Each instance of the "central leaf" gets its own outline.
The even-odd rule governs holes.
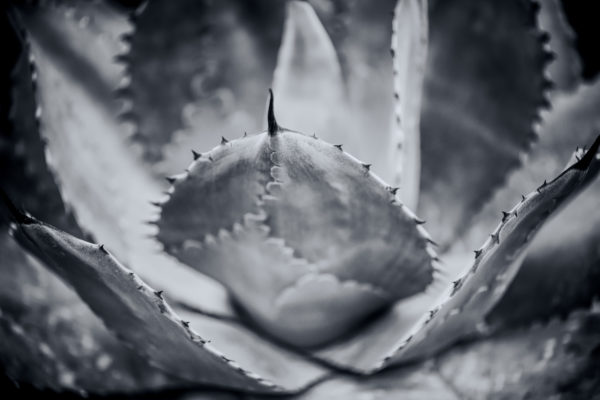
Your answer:
[[[185,174],[175,177],[169,200],[163,205],[158,237],[167,251],[189,265],[221,282],[244,311],[265,330],[285,341],[304,346],[312,346],[331,341],[355,327],[372,314],[397,301],[422,292],[433,280],[434,270],[428,236],[415,216],[397,200],[395,191],[370,172],[370,166],[362,163],[335,146],[313,137],[278,127],[270,107],[268,131],[230,141],[223,139],[221,145],[204,154],[196,153],[194,161]]]

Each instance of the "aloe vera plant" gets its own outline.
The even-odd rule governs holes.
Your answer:
[[[582,82],[570,32],[557,2],[456,0],[446,1],[407,0],[371,2],[315,1],[149,1],[133,11],[108,2],[65,1],[9,5],[6,16],[21,50],[14,58],[10,121],[1,136],[3,207],[1,224],[0,361],[5,375],[14,382],[62,393],[117,395],[161,394],[216,399],[364,399],[592,398],[600,393],[600,314],[596,301],[600,291],[599,136],[600,82]]]

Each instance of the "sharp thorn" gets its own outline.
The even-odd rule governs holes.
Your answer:
[[[578,170],[586,170],[592,162],[595,159],[600,147],[600,135],[598,135],[591,147],[590,147],[578,162],[571,167]]]
[[[221,145],[227,144],[229,142],[226,138],[222,136],[221,139]]]
[[[267,120],[268,126],[268,132],[270,136],[274,136],[275,135],[280,131],[280,127],[277,123],[274,112],[274,97],[272,89],[269,89],[269,103]]]
[[[343,151],[342,145],[340,144],[338,144],[336,145],[333,146],[337,148],[341,151]]]
[[[452,289],[451,296],[453,296],[460,288],[462,284],[462,280],[460,279],[458,279],[452,282],[453,287]]]
[[[438,243],[437,243],[430,238],[427,238],[426,241],[430,244],[436,247],[439,247]]]
[[[497,233],[495,234],[491,234],[490,236],[492,239],[494,243],[499,244],[499,234]]]
[[[191,151],[193,155],[193,160],[195,161],[199,159],[202,155],[203,154],[196,152],[198,151],[192,150]]]
[[[477,249],[479,250],[474,250],[475,256],[475,258],[477,258],[481,255],[483,250],[481,249]]]
[[[502,222],[504,222],[510,217],[510,213],[504,211],[500,212],[502,213]]]
[[[172,177],[165,177],[165,178],[169,184],[174,184],[177,180],[176,178]]]
[[[163,295],[164,291],[163,290],[159,290],[154,292],[155,296],[156,296],[160,299],[163,300]]]
[[[398,191],[401,188],[397,187],[393,187],[389,186],[388,185],[387,190],[394,195],[396,195]]]

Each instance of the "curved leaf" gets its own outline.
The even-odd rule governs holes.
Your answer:
[[[437,288],[406,304],[400,303],[392,310],[352,337],[318,353],[319,357],[337,365],[364,372],[370,371],[390,364],[403,363],[433,355],[459,340],[487,332],[486,318],[494,306],[501,298],[521,264],[528,244],[537,231],[555,209],[570,199],[593,180],[600,168],[600,163],[595,157],[600,141],[600,137],[582,159],[551,182],[544,184],[509,211],[481,248],[477,250],[474,264],[445,291]],[[363,346],[367,340],[371,346]]]
[[[550,182],[545,182],[504,215],[502,222],[492,233],[482,247],[475,251],[475,261],[453,285],[447,296],[438,307],[432,309],[418,328],[405,338],[388,362],[405,362],[418,357],[428,356],[464,338],[487,333],[489,329],[486,318],[494,305],[500,300],[522,263],[528,244],[553,212],[558,208],[569,201],[595,179],[600,169],[600,159],[596,157],[600,146],[600,135],[581,159]]]
[[[457,0],[433,2],[430,13],[430,38],[421,117],[421,192],[419,210],[425,220],[436,222],[431,229],[433,237],[443,246],[447,246],[468,227],[473,216],[486,202],[496,187],[503,183],[508,172],[519,165],[521,154],[528,149],[535,136],[532,126],[538,119],[538,111],[545,102],[544,92],[549,86],[543,72],[549,60],[548,53],[544,50],[541,32],[537,28],[533,4],[526,0],[501,1]]]
[[[390,53],[390,40],[392,33],[392,14],[396,1],[390,0],[371,2],[332,0],[318,1],[308,1],[314,8],[329,36],[336,50],[343,74],[345,92],[341,106],[332,103],[327,109],[335,123],[330,129],[320,131],[317,126],[304,132],[313,133],[331,143],[344,145],[346,150],[364,162],[373,164],[373,170],[387,182],[393,182],[389,145],[392,141],[394,126],[392,64]],[[295,126],[288,127],[296,130]]]
[[[600,298],[600,222],[600,216],[597,210],[600,193],[600,180],[596,180],[579,198],[562,211],[547,224],[533,242],[527,256],[506,293],[491,313],[488,319],[491,324],[505,329],[567,314],[575,309],[589,307],[594,300]]]
[[[162,389],[182,383],[165,375],[151,366],[143,359],[117,341],[102,323],[76,295],[56,277],[23,251],[8,235],[3,233],[0,238],[0,272],[2,276],[0,283],[0,328],[2,332],[0,359],[5,373],[18,383],[29,383],[39,388],[48,388],[58,391],[76,391],[82,393],[127,393]]]
[[[181,309],[177,311],[184,319],[189,321],[192,328],[202,333],[205,337],[210,338],[210,343],[222,351],[225,356],[233,360],[244,368],[251,370],[257,374],[290,390],[299,390],[314,384],[329,374],[329,370],[312,362],[308,359],[265,338],[260,332],[254,332],[242,324],[208,317]]]
[[[112,60],[113,56],[122,50],[117,37],[129,29],[125,17],[104,3],[76,3],[75,7],[62,4],[55,6],[49,5],[34,9],[25,9],[21,12],[28,34],[26,44],[35,67],[38,106],[42,136],[46,142],[45,158],[59,186],[62,197],[74,210],[81,226],[99,240],[110,246],[133,268],[151,281],[159,282],[177,298],[211,312],[228,314],[232,312],[222,288],[158,252],[158,243],[147,236],[153,233],[153,229],[143,223],[155,214],[150,202],[161,197],[162,188],[143,167],[127,146],[122,126],[114,119],[119,105],[114,99],[113,90],[122,71]]]
[[[577,147],[592,140],[600,129],[600,117],[597,111],[600,104],[600,79],[588,84],[583,84],[571,93],[558,92],[553,98],[552,109],[543,114],[543,119],[540,129],[541,133],[539,141],[533,149],[524,166],[511,173],[506,183],[473,219],[473,223],[457,245],[452,251],[460,251],[460,248],[473,248],[480,237],[491,230],[495,223],[499,210],[505,210],[524,193],[540,182],[563,170],[566,162]]]
[[[429,30],[428,21],[428,0],[399,0],[397,4],[394,15],[392,42],[392,50],[394,73],[396,127],[394,141],[391,147],[394,172],[393,186],[402,186],[401,196],[409,208],[417,209],[420,184],[420,121],[423,84],[425,72]]]
[[[63,201],[55,180],[45,160],[45,144],[40,134],[39,127],[39,120],[36,114],[37,104],[35,97],[35,83],[32,79],[32,71],[30,61],[26,51],[21,51],[16,57],[15,64],[10,75],[10,84],[6,86],[11,88],[10,99],[9,125],[6,130],[2,129],[2,139],[0,172],[2,187],[15,201],[24,207],[42,216],[63,229],[74,234],[83,235],[82,229],[77,224],[71,210]],[[17,37],[19,33],[14,30],[9,32],[7,40],[12,40],[18,41]],[[17,25],[12,29],[18,29]],[[13,45],[18,48],[18,44]]]
[[[278,100],[278,117],[286,125],[297,131],[315,133],[333,143],[345,143],[348,135],[344,125],[348,118],[343,112],[345,104],[345,90],[341,68],[334,46],[314,10],[308,2],[290,1],[287,7],[287,15],[282,42],[279,51],[277,65],[274,74],[273,88]]]
[[[136,28],[131,39],[131,51],[126,55],[130,82],[127,87],[133,101],[133,114],[138,125],[133,139],[141,144],[145,158],[152,163],[165,158],[166,162],[161,169],[169,173],[180,170],[183,166],[176,161],[191,148],[208,148],[222,136],[241,135],[244,131],[253,132],[261,129],[266,89],[270,86],[283,24],[284,2],[269,2],[257,0],[243,2],[231,1],[212,2],[189,0],[173,2],[165,0],[151,1],[135,19]],[[164,153],[164,147],[175,139],[175,143]]]
[[[163,297],[162,291],[156,291],[148,286],[132,272],[121,265],[103,247],[82,241],[32,219],[20,217],[14,234],[21,245],[43,260],[47,266],[73,287],[77,293],[117,336],[152,364],[166,372],[191,384],[216,386],[224,388],[260,392],[278,392],[282,389],[241,368],[211,347],[174,313]]]
[[[282,340],[302,346],[321,344],[357,325],[366,317],[394,300],[411,296],[428,286],[434,279],[436,263],[427,234],[414,214],[398,202],[394,191],[369,172],[369,166],[362,164],[338,147],[299,133],[280,128],[274,133],[265,133],[224,142],[220,146],[198,157],[183,175],[174,178],[170,199],[163,205],[158,237],[169,252],[182,261],[223,283],[244,309],[264,328]]]
[[[597,179],[583,194],[545,226],[534,240],[527,256],[507,293],[492,315],[497,324],[504,325],[522,324],[532,319],[545,319],[557,313],[563,314],[575,307],[586,306],[597,292],[598,269],[596,269],[598,225],[596,206],[600,186]],[[495,210],[503,210],[527,188],[545,179],[549,173],[558,173],[563,167],[565,161],[578,144],[587,142],[600,129],[600,119],[597,110],[600,100],[600,83],[596,81],[589,84],[581,85],[574,93],[560,93],[555,96],[553,109],[545,115],[542,127],[542,138],[528,159],[527,167],[514,172],[506,185],[482,211],[475,219],[476,223],[465,236],[464,242],[451,251],[461,253],[460,247],[470,246],[482,232],[490,229]],[[532,299],[530,293],[536,293],[536,298]]]

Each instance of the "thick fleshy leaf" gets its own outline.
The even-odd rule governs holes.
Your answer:
[[[391,147],[392,157],[392,165],[394,175],[393,186],[402,186],[401,197],[410,209],[416,209],[418,204],[418,197],[420,186],[420,126],[421,104],[426,63],[429,30],[428,21],[428,0],[399,0],[394,13],[392,44],[392,51],[394,71],[394,79],[396,126],[394,141]]]
[[[40,389],[66,390],[84,393],[95,393],[136,392],[154,390],[183,384],[177,380],[166,376],[118,341],[72,290],[66,286],[56,277],[23,251],[7,234],[3,233],[0,238],[0,289],[0,328],[2,332],[0,359],[5,374],[18,383],[31,384]]]
[[[521,156],[536,136],[532,127],[538,116],[539,109],[544,103],[548,82],[543,73],[549,57],[543,46],[543,37],[537,27],[533,4],[523,0],[488,2],[476,0],[434,1],[430,11],[430,37],[421,116],[421,177],[420,212],[427,221],[436,221],[432,226],[432,236],[445,247],[468,227],[473,216],[485,203],[498,185],[503,183],[508,172],[519,165]]]
[[[475,263],[445,291],[433,290],[406,304],[400,303],[386,315],[381,317],[353,338],[318,353],[320,357],[340,366],[361,371],[369,371],[389,364],[400,363],[430,356],[461,339],[487,332],[486,317],[493,307],[500,299],[520,266],[528,244],[538,230],[556,208],[565,203],[592,181],[598,171],[600,164],[595,158],[600,138],[583,159],[549,183],[543,185],[508,212],[501,223],[481,248],[476,251]],[[360,345],[366,341],[370,342],[370,346]]]
[[[324,378],[330,372],[325,368],[313,363],[306,358],[283,347],[263,337],[242,324],[226,320],[220,320],[182,309],[177,311],[183,319],[189,321],[190,327],[202,333],[204,337],[209,338],[210,343],[217,348],[228,358],[233,360],[243,368],[248,369],[272,382],[276,382],[287,389],[296,390],[309,386]]]
[[[278,118],[296,131],[325,135],[330,143],[346,143],[348,137],[351,133],[346,131],[344,124],[349,117],[342,114],[345,106],[345,89],[340,63],[332,42],[314,10],[308,2],[290,1],[287,7],[287,15],[282,42],[279,51],[277,66],[274,74],[273,89],[278,98]]]
[[[600,104],[600,79],[588,84],[583,84],[571,93],[557,92],[553,98],[552,109],[542,114],[543,118],[539,143],[533,148],[524,166],[513,172],[509,177],[504,187],[500,189],[486,206],[473,219],[473,223],[466,233],[451,251],[455,253],[473,248],[484,234],[492,229],[495,224],[499,210],[505,210],[513,204],[521,195],[551,176],[561,172],[575,149],[583,143],[590,143],[600,129],[600,116],[597,111]]]
[[[133,102],[133,115],[138,125],[133,139],[141,144],[146,159],[153,162],[163,159],[166,144],[175,141],[166,152],[166,161],[161,170],[170,173],[181,170],[181,154],[187,154],[190,148],[208,148],[223,136],[240,135],[245,131],[256,131],[261,128],[266,88],[270,87],[283,25],[284,2],[255,1],[220,1],[216,2],[189,0],[178,1],[160,0],[149,2],[135,20],[136,29],[131,39],[131,51],[126,55],[130,82],[124,91],[129,91]]]
[[[392,182],[391,154],[389,146],[392,141],[394,126],[392,62],[390,55],[390,40],[392,33],[392,13],[396,4],[396,0],[386,0],[375,2],[332,0],[318,1],[308,1],[314,8],[328,34],[337,52],[337,56],[341,65],[345,88],[343,101],[340,105],[332,104],[326,108],[336,123],[324,131],[319,131],[317,126],[304,132],[313,133],[331,143],[344,145],[345,149],[359,159],[373,164],[373,170],[387,182]],[[310,122],[308,115],[305,124]],[[292,130],[297,128],[288,124]]]
[[[62,197],[73,209],[82,227],[93,234],[96,239],[107,244],[134,269],[152,282],[158,282],[176,298],[212,312],[231,314],[224,291],[213,282],[190,271],[170,258],[158,253],[158,244],[147,236],[154,231],[142,222],[151,218],[155,212],[150,201],[160,198],[162,188],[128,149],[122,126],[115,119],[118,106],[112,92],[123,69],[112,62],[112,57],[122,50],[117,37],[129,29],[125,17],[103,3],[76,2],[77,7],[63,5],[24,10],[21,14],[29,35],[27,45],[35,67],[34,74],[37,85],[37,97],[42,136],[46,142],[46,160],[59,184]]]
[[[189,384],[216,386],[225,388],[258,392],[276,392],[282,389],[243,369],[216,351],[175,314],[163,298],[163,292],[152,289],[131,271],[121,265],[103,246],[82,241],[30,218],[18,215],[14,235],[21,245],[43,260],[49,268],[72,286],[77,293],[116,335],[153,365]]]
[[[475,251],[475,261],[462,277],[455,281],[447,296],[438,307],[432,309],[429,314],[423,321],[421,327],[416,330],[402,342],[389,362],[405,362],[412,359],[430,355],[464,338],[487,333],[489,329],[486,319],[493,306],[500,300],[521,265],[529,243],[542,225],[555,210],[568,202],[595,179],[600,169],[600,159],[596,158],[600,145],[600,135],[580,161],[570,167],[549,183],[545,182],[533,192],[526,196],[502,218],[502,222],[479,249]]]
[[[587,305],[596,292],[598,275],[597,262],[598,223],[597,200],[599,195],[600,181],[596,180],[584,193],[551,221],[534,240],[524,263],[507,293],[493,314],[498,324],[513,324],[526,322],[532,318],[546,318],[558,313],[568,312],[572,308]],[[556,95],[552,110],[545,115],[542,127],[542,138],[528,159],[527,167],[514,172],[503,189],[498,192],[491,203],[487,205],[475,219],[476,223],[464,238],[463,242],[451,249],[452,253],[461,254],[463,248],[470,246],[493,224],[493,214],[499,210],[503,210],[527,188],[546,179],[550,174],[559,172],[577,145],[588,142],[597,133],[600,126],[600,117],[596,111],[600,102],[600,82],[583,85],[573,93],[560,93]],[[530,299],[530,293],[536,293],[538,300]],[[517,303],[519,312],[513,311]]]
[[[436,263],[430,247],[429,239],[420,222],[407,208],[396,202],[395,192],[369,172],[369,166],[362,164],[335,146],[302,134],[278,128],[274,133],[267,132],[227,142],[198,157],[183,175],[176,177],[170,200],[163,205],[158,237],[169,252],[183,261],[223,283],[240,304],[261,326],[285,341],[306,346],[326,342],[355,326],[367,316],[390,302],[417,294],[432,282]]]
[[[523,325],[539,320],[544,320],[560,315],[565,315],[574,309],[589,307],[592,302],[600,298],[600,213],[598,213],[598,202],[600,198],[600,180],[596,180],[590,187],[543,228],[532,244],[527,257],[503,298],[495,307],[488,319],[491,324],[504,328]]]
[[[6,87],[11,87],[9,122],[9,127],[1,133],[0,179],[2,188],[6,191],[15,202],[47,219],[52,223],[73,234],[83,235],[82,231],[78,226],[71,212],[63,202],[54,178],[46,163],[44,152],[45,145],[40,135],[38,115],[36,116],[35,83],[32,79],[32,72],[27,52],[21,52],[15,61],[12,71],[10,82]],[[7,41],[11,39],[17,41],[18,32],[13,30],[7,33]]]

